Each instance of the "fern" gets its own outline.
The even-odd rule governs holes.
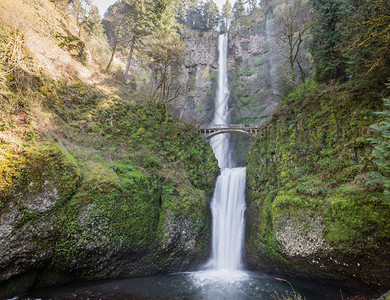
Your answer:
[[[377,138],[370,139],[374,147],[372,154],[374,158],[380,172],[384,175],[384,179],[385,193],[390,194],[390,99],[384,99],[384,104],[387,109],[381,112],[376,112],[377,115],[382,117],[382,121],[371,126],[372,130],[373,129],[379,134]]]

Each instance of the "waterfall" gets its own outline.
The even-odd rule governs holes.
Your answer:
[[[233,164],[229,147],[229,134],[221,134],[212,138],[210,142],[215,154],[221,169],[221,174],[217,180],[214,194],[211,206],[213,219],[212,244],[212,255],[209,264],[213,270],[238,270],[241,266],[244,225],[245,195],[246,168],[230,168]],[[215,104],[215,112],[213,121],[213,125],[226,125],[229,121],[229,117],[228,100],[229,96],[227,72],[227,54],[228,38],[227,34],[222,34],[219,38],[218,46],[219,54],[218,87]]]
[[[267,108],[262,114],[266,116],[271,114],[278,104],[278,94],[279,77],[281,64],[283,60],[280,52],[277,40],[276,28],[276,24],[274,15],[271,9],[267,14],[266,21],[266,44],[269,50],[267,55],[268,75],[270,86],[271,93],[266,96]]]
[[[214,116],[213,121],[213,125],[226,125],[229,120],[228,106],[229,94],[228,86],[227,67],[227,58],[228,38],[227,34],[223,34],[219,36],[218,47],[219,53],[218,64],[219,62],[218,76],[218,86],[216,95]],[[227,168],[231,166],[231,153],[229,147],[229,134],[222,134],[211,138],[210,143],[214,151],[216,157],[218,161],[220,169]]]

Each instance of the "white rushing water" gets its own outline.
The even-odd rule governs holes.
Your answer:
[[[220,166],[221,170],[221,174],[217,180],[211,207],[213,219],[212,244],[212,255],[209,264],[214,271],[232,271],[241,269],[242,248],[244,227],[245,193],[246,168],[230,168],[233,165],[231,151],[229,148],[229,134],[221,134],[212,138],[210,142]],[[226,125],[229,121],[229,117],[228,100],[229,96],[227,72],[227,52],[228,38],[227,33],[219,36],[219,60],[218,87],[215,104],[214,125]]]
[[[229,118],[228,102],[229,96],[228,82],[227,71],[227,58],[228,38],[227,34],[223,34],[219,36],[218,46],[219,54],[218,64],[219,62],[218,77],[218,85],[215,103],[215,108],[213,121],[213,125],[224,125],[228,124]],[[216,157],[218,161],[220,168],[227,168],[231,167],[231,152],[229,148],[229,134],[221,134],[211,138],[210,143],[214,151]]]

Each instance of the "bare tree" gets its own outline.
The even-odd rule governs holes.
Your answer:
[[[160,38],[154,40],[149,46],[148,56],[150,57],[150,68],[153,69],[154,75],[154,79],[156,86],[153,92],[153,97],[160,96],[158,97],[164,104],[176,98],[178,95],[180,88],[177,84],[177,76],[179,76],[181,71],[181,63],[185,53],[185,47],[179,36],[171,31],[158,29],[155,34]],[[171,92],[173,88],[175,92]]]
[[[124,45],[128,42],[129,31],[128,20],[128,10],[131,8],[124,2],[118,2],[111,6],[105,15],[103,22],[108,38],[108,40],[112,50],[110,59],[108,64],[105,71],[109,71],[113,61],[116,51],[119,46]]]
[[[287,49],[287,54],[286,56],[289,64],[291,80],[293,85],[296,86],[295,73],[295,64],[297,64],[299,69],[301,80],[305,81],[305,73],[298,59],[301,50],[302,44],[307,37],[306,33],[311,25],[311,12],[306,0],[287,0],[285,3],[281,4],[279,11],[276,12],[276,22],[281,25],[278,34],[281,40]]]
[[[83,29],[84,25],[88,23],[93,16],[97,13],[97,9],[96,8],[93,4],[91,0],[74,0],[71,2],[71,6],[74,12],[76,19],[77,25],[79,30],[78,32],[78,36],[81,37],[82,27]]]

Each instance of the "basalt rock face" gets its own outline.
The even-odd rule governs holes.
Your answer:
[[[56,238],[60,229],[60,223],[56,214],[56,209],[74,193],[77,188],[80,176],[80,171],[77,166],[64,151],[54,145],[44,145],[31,149],[20,157],[19,161],[13,162],[19,171],[12,169],[15,182],[8,182],[3,190],[9,190],[0,197],[2,207],[0,214],[0,282],[4,282],[16,276],[34,272],[49,265],[54,253]],[[17,292],[22,285],[22,290],[34,284],[36,274],[22,278],[27,282],[23,284],[13,285],[8,288],[0,288],[0,297],[13,292]]]
[[[231,123],[260,123],[273,112],[280,99],[280,87],[286,72],[283,66],[282,49],[277,46],[276,28],[274,16],[271,10],[265,14],[262,10],[258,9],[248,15],[234,21],[230,28],[228,44],[228,71],[230,96],[229,100]],[[215,31],[201,32],[185,28],[182,34],[187,46],[187,54],[184,61],[182,83],[185,88],[184,95],[172,102],[171,108],[173,112],[183,120],[200,126],[209,125],[212,121],[214,113],[214,106],[217,87],[218,65],[218,37],[219,33]],[[245,165],[247,150],[250,140],[238,135],[232,135],[232,147],[235,147],[237,165]]]
[[[230,30],[229,45],[229,64],[231,99],[230,103],[231,107],[231,117],[233,123],[259,123],[271,114],[279,102],[279,91],[280,81],[283,75],[284,70],[282,68],[282,50],[277,46],[276,27],[274,17],[272,12],[265,13],[259,9],[257,9],[247,16],[241,18],[233,22]]]
[[[284,77],[286,72],[282,65],[283,59],[282,55],[283,49],[277,45],[278,41],[276,34],[277,28],[272,10],[266,13],[258,9],[250,14],[234,21],[231,26],[229,34],[228,55],[228,64],[231,117],[232,123],[259,123],[272,113],[280,99],[280,83]],[[183,38],[187,46],[187,54],[183,63],[182,83],[185,87],[184,95],[172,103],[172,111],[186,122],[191,122],[198,125],[207,125],[212,121],[214,110],[214,105],[217,86],[218,64],[218,37],[219,33],[215,31],[201,32],[185,28],[183,32]]]
[[[279,92],[280,86],[280,82],[283,77],[285,72],[282,66],[282,60],[281,49],[277,47],[276,29],[274,17],[272,10],[265,14],[261,9],[256,9],[249,15],[234,21],[230,27],[229,46],[228,65],[230,97],[230,114],[232,123],[251,124],[261,124],[275,109],[280,99]],[[248,148],[252,141],[251,138],[240,135],[231,135],[231,144],[234,149],[234,160],[238,166],[242,166],[246,164]]]
[[[183,38],[186,44],[187,53],[184,60],[182,71],[181,83],[184,87],[181,97],[172,102],[171,108],[174,113],[187,123],[192,123],[198,125],[204,125],[208,124],[212,121],[214,113],[214,101],[217,85],[218,61],[218,32],[213,30],[206,32],[201,32],[184,27],[183,32]]]
[[[384,187],[379,179],[381,176],[372,160],[370,139],[371,133],[369,126],[375,122],[375,115],[369,112],[381,109],[381,95],[373,93],[367,97],[365,93],[353,92],[339,88],[322,90],[314,85],[304,91],[300,91],[300,96],[278,108],[271,120],[267,121],[250,150],[247,169],[247,191],[246,264],[250,268],[273,272],[287,273],[308,278],[337,280],[353,288],[378,296],[389,289],[390,249],[390,230],[388,217],[390,213],[390,203],[383,191]]]
[[[55,145],[45,145],[33,149],[25,157],[21,157],[22,162],[18,167],[19,178],[5,198],[1,198],[3,207],[0,211],[0,298],[18,294],[38,286],[47,286],[82,280],[108,279],[148,275],[189,270],[206,260],[209,255],[210,225],[210,218],[208,210],[210,196],[199,190],[190,191],[187,187],[180,187],[165,179],[161,180],[137,171],[123,171],[94,162],[89,162],[80,169],[70,155]]]

